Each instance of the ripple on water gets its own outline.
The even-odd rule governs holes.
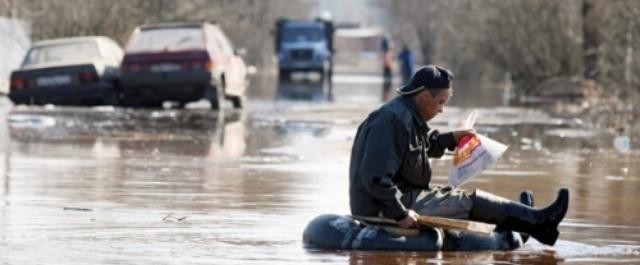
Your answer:
[[[614,257],[618,260],[623,257],[627,257],[634,260],[636,262],[640,261],[640,246],[636,245],[613,244],[600,246],[571,241],[559,240],[555,247],[557,254],[568,261],[587,260],[592,261],[605,260],[609,257]]]

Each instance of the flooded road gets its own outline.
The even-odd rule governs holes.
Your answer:
[[[466,189],[480,188],[513,199],[523,189],[533,190],[537,205],[550,203],[559,187],[570,187],[572,194],[569,213],[560,226],[561,236],[555,247],[549,247],[530,240],[523,249],[507,252],[426,252],[317,251],[303,248],[301,237],[304,227],[315,216],[326,213],[348,214],[348,170],[350,150],[356,128],[365,116],[381,102],[384,92],[375,79],[353,76],[337,76],[332,92],[317,86],[287,84],[268,90],[269,84],[255,83],[248,108],[242,111],[227,109],[222,113],[200,108],[181,110],[139,110],[116,108],[11,107],[5,97],[0,104],[0,264],[413,264],[554,264],[559,263],[592,264],[619,263],[640,264],[640,155],[638,135],[631,135],[631,149],[625,153],[614,148],[614,133],[589,127],[579,119],[557,119],[537,110],[505,107],[480,108],[476,128],[478,132],[507,144],[509,148],[497,165],[464,185]],[[448,131],[450,120],[463,119],[471,109],[451,106],[431,124]],[[451,157],[431,161],[434,168],[433,184],[445,184]]]

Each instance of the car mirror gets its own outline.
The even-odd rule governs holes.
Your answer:
[[[247,52],[245,48],[239,48],[234,50],[234,54],[238,56],[245,56]]]

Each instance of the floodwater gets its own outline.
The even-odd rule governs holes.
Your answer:
[[[579,119],[558,119],[534,109],[499,107],[480,107],[476,130],[510,146],[496,166],[463,185],[467,189],[479,188],[513,199],[523,189],[533,190],[537,205],[545,205],[553,199],[558,188],[567,186],[572,191],[570,209],[560,228],[562,237],[554,247],[544,246],[531,239],[521,250],[502,252],[423,252],[321,251],[303,248],[302,232],[309,220],[323,213],[348,214],[348,169],[350,148],[357,125],[386,96],[375,78],[338,75],[331,93],[316,85],[283,83],[278,89],[269,89],[269,82],[254,81],[248,108],[242,111],[228,109],[220,113],[201,108],[141,110],[105,107],[84,108],[42,107],[14,107],[3,97],[0,107],[0,265],[42,264],[460,264],[600,264],[611,263],[640,264],[640,154],[637,135],[630,135],[631,149],[614,149],[614,133],[589,127]],[[451,106],[431,124],[444,131],[472,109]],[[445,184],[451,156],[434,161],[434,184]]]

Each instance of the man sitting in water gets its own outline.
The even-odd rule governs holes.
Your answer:
[[[428,65],[421,68],[413,74],[409,83],[397,90],[399,96],[383,105],[371,113],[359,127],[352,149],[350,168],[350,206],[352,215],[395,218],[401,228],[416,226],[418,214],[463,219],[493,223],[505,229],[527,233],[542,243],[553,246],[559,235],[557,227],[568,211],[569,193],[567,189],[560,189],[556,200],[545,208],[535,208],[479,190],[471,192],[451,187],[429,186],[432,174],[428,157],[441,157],[446,149],[453,151],[459,139],[474,132],[470,130],[464,130],[442,133],[430,128],[426,122],[432,119],[441,112],[453,93],[451,86],[453,75],[449,70],[438,66]]]

